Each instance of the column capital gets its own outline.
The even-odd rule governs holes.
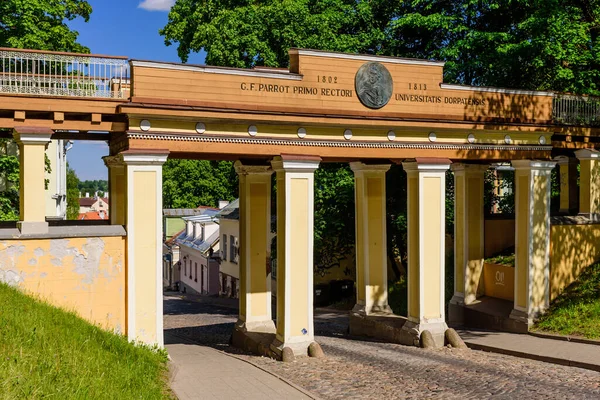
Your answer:
[[[134,166],[139,165],[151,165],[160,166],[165,163],[167,159],[169,154],[169,150],[161,150],[139,149],[131,149],[122,152],[118,154],[126,165],[130,165]]]
[[[366,164],[362,162],[350,162],[349,164],[352,171],[357,172],[361,171],[362,172],[387,172],[390,168],[392,164]]]
[[[600,160],[600,152],[594,149],[581,149],[574,152],[577,159],[582,160]]]
[[[48,128],[36,127],[17,127],[13,129],[13,136],[16,142],[20,145],[46,145],[51,141],[51,137],[54,131]]]
[[[272,166],[275,171],[296,172],[314,172],[318,167],[322,159],[317,156],[286,155],[282,154],[283,155],[275,157],[271,162]]]
[[[489,165],[483,164],[475,164],[457,163],[453,163],[450,167],[451,170],[456,173],[456,172],[471,173],[483,173],[489,169]]]
[[[410,161],[406,161],[402,163],[403,169],[407,172],[411,171],[426,172],[443,172],[447,171],[452,163],[449,159],[439,158],[416,158]]]
[[[515,170],[533,170],[549,172],[557,165],[556,161],[549,161],[527,160],[512,160],[511,164]]]
[[[239,175],[254,175],[258,174],[263,175],[270,175],[274,172],[270,165],[247,165],[242,163],[241,161],[237,160],[234,164],[235,171]]]
[[[557,165],[565,165],[569,164],[570,160],[573,157],[563,156],[565,155],[561,155],[553,158],[554,161],[556,161]]]
[[[102,159],[107,168],[122,167],[126,166],[125,165],[124,161],[122,156],[118,154],[119,155],[109,156],[103,156]]]

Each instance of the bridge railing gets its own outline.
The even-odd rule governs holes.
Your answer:
[[[553,100],[553,121],[559,124],[585,126],[600,126],[600,97],[593,97],[572,95],[556,94]]]
[[[94,55],[0,48],[0,93],[53,96],[124,99],[129,97],[129,65],[127,57],[101,56]]]

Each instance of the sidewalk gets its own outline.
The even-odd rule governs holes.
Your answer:
[[[558,364],[600,371],[600,346],[592,344],[579,343],[538,337],[526,334],[520,334],[472,329],[461,328],[456,330],[469,348],[510,355]]]
[[[273,399],[313,399],[300,390],[275,376],[247,362],[241,360],[212,348],[194,344],[173,336],[166,334],[165,338],[168,344],[165,347],[172,360],[173,366],[173,376],[171,384],[171,388],[180,400],[203,399],[254,399],[258,400]]]

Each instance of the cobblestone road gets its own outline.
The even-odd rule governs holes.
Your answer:
[[[437,350],[427,350],[392,344],[364,341],[346,336],[347,318],[339,313],[317,313],[315,319],[316,339],[322,346],[328,358],[322,360],[303,358],[291,363],[280,363],[267,358],[247,355],[229,347],[227,343],[237,315],[237,310],[210,303],[214,299],[204,298],[199,302],[187,302],[174,297],[167,297],[165,301],[165,329],[177,335],[239,355],[262,367],[283,377],[324,399],[390,399],[401,398],[412,399],[435,398],[453,399],[482,398],[509,399],[600,399],[600,373],[581,369],[550,364],[507,356],[470,350],[460,350],[445,348]]]

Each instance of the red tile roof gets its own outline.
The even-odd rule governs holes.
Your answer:
[[[78,219],[79,220],[107,220],[108,218],[108,214],[104,211],[92,211],[88,212],[79,214]]]

